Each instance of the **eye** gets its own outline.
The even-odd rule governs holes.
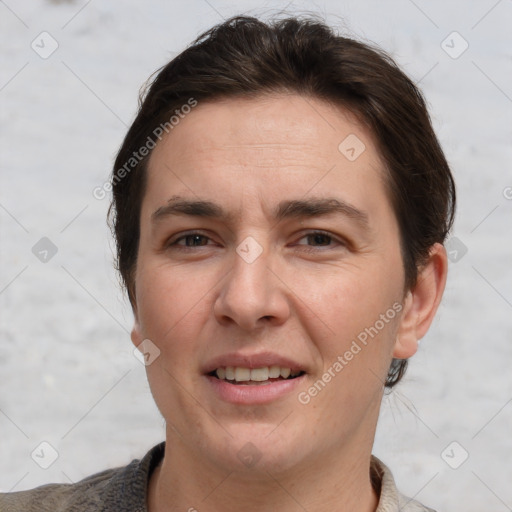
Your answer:
[[[176,247],[182,249],[206,246],[211,239],[203,234],[196,232],[192,232],[183,235],[175,239],[171,239],[166,245],[168,247]]]
[[[329,249],[338,246],[345,246],[346,244],[342,241],[336,238],[328,232],[320,231],[313,231],[306,234],[299,239],[299,243],[301,240],[306,240],[307,244],[300,243],[297,244],[302,246],[306,245],[312,248],[315,247],[325,247]]]
[[[306,238],[310,243],[314,244],[323,245],[321,246],[328,245],[332,241],[332,237],[324,233],[318,232],[314,233],[311,233],[302,238]]]

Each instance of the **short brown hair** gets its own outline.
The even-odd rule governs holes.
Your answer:
[[[264,22],[253,17],[235,16],[203,33],[184,51],[160,69],[145,93],[141,93],[138,113],[123,142],[116,158],[111,180],[113,195],[108,217],[117,248],[117,266],[131,303],[135,305],[134,282],[140,231],[140,208],[145,191],[146,167],[150,153],[141,158],[138,152],[152,139],[159,126],[169,125],[169,119],[192,99],[197,102],[233,97],[250,97],[269,92],[290,92],[322,99],[350,110],[374,135],[387,170],[387,191],[399,225],[406,289],[412,288],[433,244],[443,243],[453,223],[456,196],[454,182],[447,162],[432,127],[423,96],[415,85],[382,49],[339,35],[321,21],[311,17],[296,17]],[[407,360],[393,360],[386,383],[390,388],[400,380],[407,366]],[[138,156],[131,166],[127,167],[136,152]]]

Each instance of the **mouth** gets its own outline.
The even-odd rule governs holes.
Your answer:
[[[294,370],[288,367],[274,365],[272,366],[265,366],[257,368],[239,367],[230,366],[217,368],[206,375],[233,385],[257,385],[268,385],[276,382],[293,380],[302,376],[306,372],[299,370]]]
[[[247,354],[239,353],[224,354],[213,359],[203,367],[202,373],[206,379],[207,392],[221,401],[236,405],[258,405],[269,404],[281,399],[286,399],[294,394],[306,381],[308,370],[306,366],[283,355],[269,352]]]

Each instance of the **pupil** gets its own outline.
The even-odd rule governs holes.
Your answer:
[[[329,243],[329,236],[322,234],[312,234],[314,235],[309,235],[310,239],[310,242],[312,239],[314,244],[315,243],[319,245],[328,245]]]
[[[195,244],[195,242],[200,241],[204,237],[201,235],[188,235],[186,239],[186,245],[188,246],[203,245],[205,244],[197,243],[199,244]]]

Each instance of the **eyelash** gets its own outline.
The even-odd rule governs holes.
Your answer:
[[[193,246],[179,245],[178,244],[179,241],[187,239],[189,237],[193,237],[197,236],[201,237],[205,239],[211,240],[211,238],[199,232],[189,232],[179,237],[173,241],[166,243],[166,248],[175,248],[182,251],[189,251],[199,247],[206,247],[206,245]],[[327,237],[331,242],[335,242],[341,246],[347,247],[347,243],[335,237],[328,232],[323,231],[319,230],[313,230],[303,235],[299,240],[301,240],[308,237],[321,236]],[[307,252],[317,252],[313,247],[326,247],[330,249],[334,248],[329,246],[323,245],[318,246],[306,246],[310,248],[304,250]],[[303,243],[298,245],[304,245]]]

